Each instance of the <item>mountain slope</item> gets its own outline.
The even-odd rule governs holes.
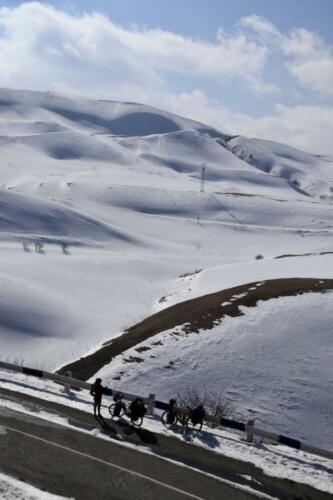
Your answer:
[[[195,300],[201,317],[195,328],[193,322],[189,324],[196,312],[184,316],[184,322],[161,332],[119,355],[98,373],[107,384],[125,391],[149,393],[156,393],[163,401],[186,391],[187,387],[200,392],[215,391],[234,403],[233,415],[239,418],[255,418],[258,427],[262,427],[331,449],[333,445],[330,422],[333,400],[330,388],[332,381],[332,339],[331,326],[333,318],[332,307],[333,291],[324,294],[314,293],[270,299],[256,303],[256,307],[238,306],[241,312],[240,316],[230,311],[221,320],[216,313],[219,304],[221,311],[230,309],[233,300],[240,304],[247,299],[237,294],[226,302],[209,306],[209,295]],[[257,284],[253,283],[242,293],[251,295],[253,288],[265,289],[269,282]],[[208,326],[211,319],[215,325]],[[202,307],[206,298],[206,308]]]
[[[0,299],[0,337],[2,358],[22,361],[47,369],[55,369],[94,351],[132,326],[164,308],[210,293],[263,280],[286,278],[332,279],[333,223],[333,206],[331,202],[332,162],[328,159],[309,155],[276,143],[229,136],[210,127],[154,108],[137,104],[93,100],[47,93],[0,89],[0,279],[3,289]],[[234,326],[236,344],[248,318],[260,331],[268,325],[252,317],[253,311]],[[247,347],[253,359],[257,357],[246,343],[229,352],[237,367],[238,354],[246,358]],[[302,388],[304,362],[295,358],[295,384]],[[285,325],[294,319],[294,311],[275,303]],[[213,357],[204,382],[217,380],[213,373],[220,369],[219,360]],[[206,164],[205,192],[200,192],[202,165]],[[184,348],[192,360],[197,346],[190,343]],[[332,354],[328,347],[322,368],[326,370]],[[304,357],[311,354],[313,344],[305,343]],[[309,256],[275,259],[285,254]],[[161,380],[160,392],[167,395],[167,388]],[[42,251],[34,251],[37,243],[44,244]],[[328,294],[322,298],[325,315]],[[278,367],[279,358],[272,355],[270,359]],[[147,386],[153,372],[147,367]],[[288,400],[288,386],[280,397]],[[241,369],[252,371],[245,360]],[[267,398],[266,413],[273,415]],[[321,299],[316,297],[315,304],[320,311]],[[323,393],[328,389],[321,377]],[[280,341],[286,341],[282,327]],[[188,366],[184,356],[184,376]],[[296,336],[303,338],[300,326]],[[210,346],[202,344],[208,355]],[[198,384],[203,373],[198,369]],[[330,342],[327,334],[321,341]],[[298,416],[304,418],[299,405]],[[293,352],[301,347],[298,341]]]
[[[227,141],[227,148],[231,151],[238,157],[266,173],[287,180],[291,186],[297,191],[306,195],[332,201],[333,199],[333,162],[318,156],[314,156],[303,152],[289,146],[269,141],[254,139],[249,139],[241,136],[237,136]]]

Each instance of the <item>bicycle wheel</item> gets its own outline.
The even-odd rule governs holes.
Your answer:
[[[138,417],[130,416],[130,419],[132,423],[135,427],[139,427],[141,426],[143,422],[143,418],[142,416]]]
[[[197,433],[201,431],[203,423],[200,421],[194,423],[192,419],[190,417],[187,421],[186,425],[187,429],[193,432]]]
[[[177,416],[175,413],[171,413],[167,410],[162,414],[161,419],[163,423],[166,427],[176,424],[178,420]]]
[[[180,414],[177,414],[177,421],[182,425],[183,429],[184,427],[187,428],[189,419],[190,417],[187,415],[182,413],[178,413]]]
[[[116,417],[114,416],[121,417],[123,416],[125,412],[125,408],[123,404],[115,416],[116,403],[114,403],[109,406],[109,412],[112,418]]]

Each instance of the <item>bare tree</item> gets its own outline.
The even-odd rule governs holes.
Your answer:
[[[23,243],[22,241],[22,244],[24,252],[30,252],[29,243],[24,241]]]
[[[35,249],[37,253],[43,253],[44,244],[41,242],[37,242],[39,241],[35,242]]]
[[[234,407],[231,401],[222,393],[206,390],[200,391],[200,389],[188,386],[183,390],[179,391],[177,394],[177,406],[184,408],[188,407],[193,408],[201,404],[205,407],[207,413],[218,418],[228,417],[234,412]]]
[[[64,242],[61,243],[62,252],[66,255],[70,255],[69,248],[69,244]]]

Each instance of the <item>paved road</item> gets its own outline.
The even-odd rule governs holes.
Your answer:
[[[252,499],[256,496],[234,488],[228,484],[217,479],[167,461],[153,455],[149,455],[107,440],[103,440],[26,414],[0,407],[0,470],[47,491],[79,500],[106,499],[161,500],[220,499]]]

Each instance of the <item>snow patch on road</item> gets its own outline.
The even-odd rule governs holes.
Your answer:
[[[28,484],[11,477],[0,472],[0,496],[2,500],[66,500],[67,498],[51,494],[40,490]]]

